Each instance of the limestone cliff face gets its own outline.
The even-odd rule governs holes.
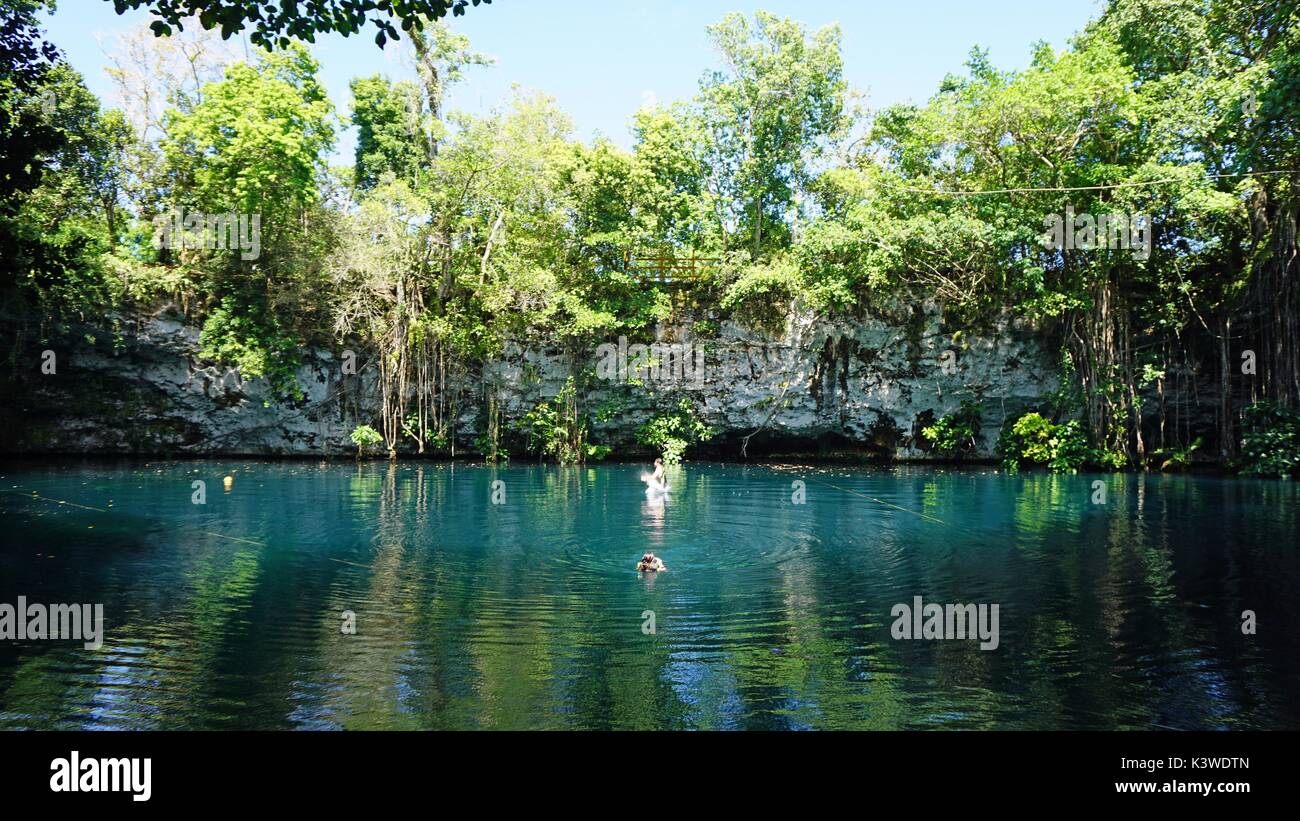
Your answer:
[[[1058,386],[1052,360],[1034,334],[1007,321],[981,331],[942,328],[940,311],[933,305],[905,307],[896,313],[835,322],[795,316],[781,333],[761,334],[733,322],[718,322],[705,339],[691,333],[692,322],[661,328],[654,339],[609,340],[603,350],[566,355],[594,368],[597,378],[586,394],[585,407],[595,415],[593,440],[618,444],[630,442],[636,426],[681,397],[689,397],[718,434],[707,451],[722,457],[737,457],[747,435],[759,430],[748,443],[748,453],[859,453],[890,458],[924,459],[933,457],[919,429],[958,409],[963,400],[977,400],[983,408],[978,457],[990,458],[1004,419],[1037,407]],[[507,415],[514,416],[559,391],[569,371],[562,351],[513,346],[484,372],[487,389],[497,391]],[[637,374],[638,352],[653,365]]]
[[[689,397],[718,434],[707,453],[736,458],[748,433],[748,453],[854,453],[889,458],[932,458],[918,431],[932,420],[957,410],[963,400],[979,400],[984,412],[977,456],[990,457],[1003,421],[1039,404],[1057,385],[1050,359],[1035,334],[1008,321],[978,330],[945,328],[936,305],[908,305],[851,320],[825,321],[797,315],[781,331],[762,333],[730,321],[708,322],[706,334],[693,333],[702,315],[660,327],[652,338],[613,339],[588,351],[550,345],[511,343],[461,390],[457,452],[466,452],[480,429],[484,398],[494,394],[507,421],[557,394],[574,368],[591,368],[596,376],[583,395],[583,406],[592,419],[592,441],[628,446],[641,423],[681,397]],[[19,339],[0,414],[0,450],[11,453],[130,453],[176,455],[340,455],[354,450],[346,437],[357,423],[374,423],[375,393],[373,370],[360,353],[356,374],[345,374],[337,351],[308,350],[297,376],[304,395],[300,400],[276,399],[263,379],[244,379],[236,369],[199,360],[198,330],[167,311],[158,315],[110,318],[117,331],[78,332],[45,343]],[[54,351],[55,373],[42,373],[43,350]]]
[[[329,351],[308,351],[297,377],[305,396],[300,402],[277,399],[264,379],[243,379],[237,369],[200,361],[199,330],[166,311],[156,316],[111,317],[102,324],[76,328],[77,333],[43,342],[19,340],[15,365],[4,388],[6,395],[0,414],[0,450],[13,453],[264,454],[338,454],[352,449],[346,437],[352,427],[348,413],[355,398]],[[43,370],[47,350],[53,353],[54,374]],[[351,377],[354,392],[364,387],[359,377]]]

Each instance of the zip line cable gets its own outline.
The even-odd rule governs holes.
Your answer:
[[[979,191],[952,191],[895,185],[883,180],[876,180],[884,187],[907,192],[945,196],[972,196],[1015,193],[1044,193],[1105,190],[1124,188],[1151,186],[1186,181],[1180,178],[1165,178],[1157,180],[1137,181],[1102,185],[1065,187],[1035,187],[996,189]],[[1298,170],[1276,170],[1270,171],[1236,172],[1205,175],[1203,179],[1210,180],[1215,179],[1288,174],[1300,174]]]
[[[107,509],[89,506],[65,500],[44,496],[34,491],[29,492],[5,489],[0,491],[9,494],[22,498],[55,503],[59,505],[68,506],[85,510],[103,513],[114,512]],[[188,525],[180,524],[174,526],[182,529],[189,528],[203,534],[219,538],[262,547],[267,547],[265,543],[257,541],[192,527]]]

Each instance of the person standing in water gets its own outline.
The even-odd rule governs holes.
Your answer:
[[[662,461],[661,459],[655,459],[653,473],[649,473],[641,472],[640,477],[647,487],[647,494],[666,493],[669,489],[666,481],[666,477]]]
[[[656,458],[654,461],[654,470],[652,476],[655,484],[659,490],[667,490],[666,479],[662,459]]]

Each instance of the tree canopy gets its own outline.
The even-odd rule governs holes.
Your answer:
[[[407,32],[420,30],[429,21],[441,19],[450,12],[453,16],[462,16],[470,5],[490,4],[492,0],[322,0],[301,4],[292,0],[112,0],[117,14],[144,6],[157,18],[150,26],[157,36],[166,36],[175,31],[182,31],[186,20],[196,17],[205,29],[219,29],[223,38],[250,29],[250,41],[264,48],[288,47],[294,39],[314,42],[316,35],[334,32],[346,36],[360,32],[368,22],[376,28],[375,41],[381,47],[389,40],[400,40],[397,26]]]
[[[1300,275],[1295,271],[1300,151],[1295,132],[1300,83],[1300,31],[1296,0],[1114,0],[1063,50],[1039,43],[1023,68],[998,68],[980,48],[922,104],[866,109],[845,79],[837,26],[815,30],[771,14],[728,15],[707,31],[718,58],[689,99],[645,106],[633,116],[631,146],[574,139],[571,119],[545,94],[519,89],[505,105],[480,116],[447,109],[447,89],[490,62],[442,22],[415,22],[435,4],[336,2],[262,13],[263,3],[215,2],[200,20],[231,32],[251,20],[268,49],[239,60],[208,30],[128,37],[115,53],[112,75],[127,110],[106,112],[38,33],[35,0],[4,0],[0,47],[13,55],[0,76],[1,249],[15,263],[6,293],[59,317],[109,302],[178,298],[203,326],[204,355],[267,378],[292,398],[297,358],[304,345],[345,343],[371,351],[381,383],[372,418],[390,450],[409,442],[420,450],[454,447],[459,399],[475,385],[494,438],[501,430],[485,363],[509,344],[563,345],[574,362],[571,385],[529,415],[520,438],[545,453],[580,459],[590,446],[582,352],[612,335],[647,331],[674,313],[668,291],[642,280],[627,261],[639,253],[717,260],[693,287],[710,323],[729,318],[771,332],[797,314],[835,319],[923,300],[937,301],[956,347],[962,330],[1012,320],[1028,327],[1058,356],[1063,388],[1006,431],[1005,445],[1032,460],[1074,467],[1177,462],[1208,441],[1223,461],[1270,450],[1247,438],[1300,406]],[[297,40],[390,13],[406,21],[417,65],[413,78],[355,77],[345,123],[326,97],[315,61]],[[147,241],[156,217],[176,211],[260,215],[262,252],[254,258],[230,248],[158,248]],[[984,397],[971,392],[958,413],[928,426],[948,448],[968,441]],[[343,167],[328,167],[335,136],[347,123],[357,128],[356,152]],[[195,4],[153,0],[165,28]],[[1079,244],[1051,239],[1066,221],[1083,227]]]

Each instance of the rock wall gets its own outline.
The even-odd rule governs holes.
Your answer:
[[[242,378],[237,369],[200,361],[199,331],[170,310],[153,316],[109,317],[102,323],[90,323],[43,343],[16,333],[13,360],[0,405],[0,451],[11,453],[108,453],[216,455],[279,454],[287,455],[336,454],[354,450],[347,437],[353,426],[354,406],[367,386],[363,376],[345,380],[330,351],[309,350],[296,376],[305,396],[295,401],[276,399],[266,380]]]
[[[1007,320],[979,330],[946,328],[937,305],[899,305],[855,319],[831,322],[796,316],[782,331],[764,333],[699,313],[659,327],[653,338],[613,339],[591,351],[567,350],[553,344],[511,344],[464,387],[457,432],[458,451],[469,449],[481,425],[484,396],[494,393],[507,419],[518,418],[538,402],[556,396],[575,367],[590,367],[595,376],[584,393],[584,409],[592,416],[592,440],[629,448],[638,426],[659,410],[688,396],[718,433],[706,454],[735,458],[744,442],[749,454],[856,455],[913,459],[932,458],[919,430],[971,398],[984,409],[977,456],[990,458],[1003,421],[1036,406],[1057,387],[1051,360],[1032,331]],[[346,375],[334,351],[306,350],[297,378],[305,396],[298,400],[277,399],[262,379],[244,379],[236,369],[200,361],[198,331],[172,311],[149,316],[114,317],[41,344],[12,329],[12,364],[0,406],[0,451],[11,453],[125,453],[179,455],[337,455],[354,451],[346,436],[357,423],[373,423],[375,379],[363,356],[356,375]],[[53,352],[54,373],[44,372],[49,350]]]
[[[1058,386],[1052,360],[1031,330],[1006,320],[979,331],[944,328],[939,308],[923,303],[844,322],[793,318],[781,333],[761,334],[730,321],[716,322],[704,339],[690,331],[696,323],[686,320],[660,329],[655,338],[611,340],[584,358],[597,374],[585,397],[587,410],[594,412],[593,441],[630,445],[638,425],[681,397],[689,397],[718,434],[705,452],[734,459],[747,444],[748,454],[861,455],[903,459],[935,458],[919,431],[938,417],[957,411],[963,400],[977,400],[983,409],[976,458],[991,458],[1004,420],[1039,406]],[[514,345],[484,371],[488,390],[496,390],[507,416],[516,416],[561,389],[570,370],[564,363],[577,358],[558,350]]]

